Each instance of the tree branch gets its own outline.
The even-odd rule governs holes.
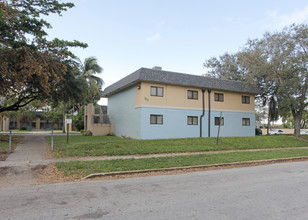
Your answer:
[[[38,95],[31,97],[31,95],[24,97],[19,100],[13,104],[9,106],[4,107],[0,107],[0,114],[1,112],[10,111],[16,111],[32,102],[33,101],[38,98]],[[22,102],[27,99],[29,99],[23,103]]]

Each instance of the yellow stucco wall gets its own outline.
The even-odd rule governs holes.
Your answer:
[[[212,90],[211,93],[211,109],[215,110],[216,111],[222,111],[220,110],[226,111],[245,112],[255,112],[255,96],[250,94],[231,92],[222,91],[216,90]],[[216,93],[220,93],[224,94],[224,101],[222,102],[214,101],[214,94]],[[243,104],[242,101],[242,96],[249,96],[250,98],[250,104]]]
[[[94,124],[92,120],[92,116],[95,115],[95,109],[94,105],[90,103],[85,108],[84,123],[84,128],[85,130],[89,130],[91,131],[93,136],[98,136],[98,135],[102,136],[109,135],[114,135],[114,125],[112,124]]]
[[[135,108],[142,107],[171,108],[183,109],[202,110],[202,92],[200,88],[187,87],[183,86],[172,85],[153,83],[146,82],[142,82],[135,87]],[[216,111],[221,111],[248,112],[255,112],[254,99],[254,95],[241,93],[212,90],[211,95],[211,110]],[[163,97],[151,96],[150,91],[151,86],[163,87]],[[190,99],[187,98],[187,91],[189,90],[198,91],[198,100]],[[224,95],[224,102],[218,102],[214,101],[214,92],[223,93]],[[242,104],[242,95],[250,96],[250,104]],[[208,93],[206,90],[205,95],[205,108],[208,109]]]
[[[89,130],[91,131],[93,136],[101,136],[110,135],[114,135],[114,125],[112,124],[92,124]]]

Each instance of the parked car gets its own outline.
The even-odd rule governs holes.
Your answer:
[[[300,135],[308,135],[308,130],[300,130]]]
[[[284,131],[280,130],[273,130],[269,131],[270,136],[271,135],[282,134],[286,134]]]

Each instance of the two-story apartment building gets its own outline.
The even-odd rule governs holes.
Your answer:
[[[175,138],[192,137],[211,137],[217,135],[219,124],[220,122],[220,136],[255,136],[255,107],[254,102],[255,96],[259,91],[259,89],[241,82],[217,79],[213,78],[167,71],[163,71],[157,67],[152,69],[142,68],[106,88],[103,93],[103,97],[108,97],[108,114],[115,129],[115,135],[141,139]]]

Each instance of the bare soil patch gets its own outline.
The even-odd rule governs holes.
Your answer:
[[[67,182],[80,181],[82,177],[75,176],[73,177],[68,177],[66,176],[55,167],[55,165],[51,164],[50,164],[37,170],[38,178],[39,182],[46,184],[58,183],[63,182]]]
[[[44,169],[44,165],[33,166],[35,167],[24,166],[4,167],[0,167],[0,188],[12,187],[27,186],[40,184],[41,183],[37,180],[38,172],[39,170]]]

